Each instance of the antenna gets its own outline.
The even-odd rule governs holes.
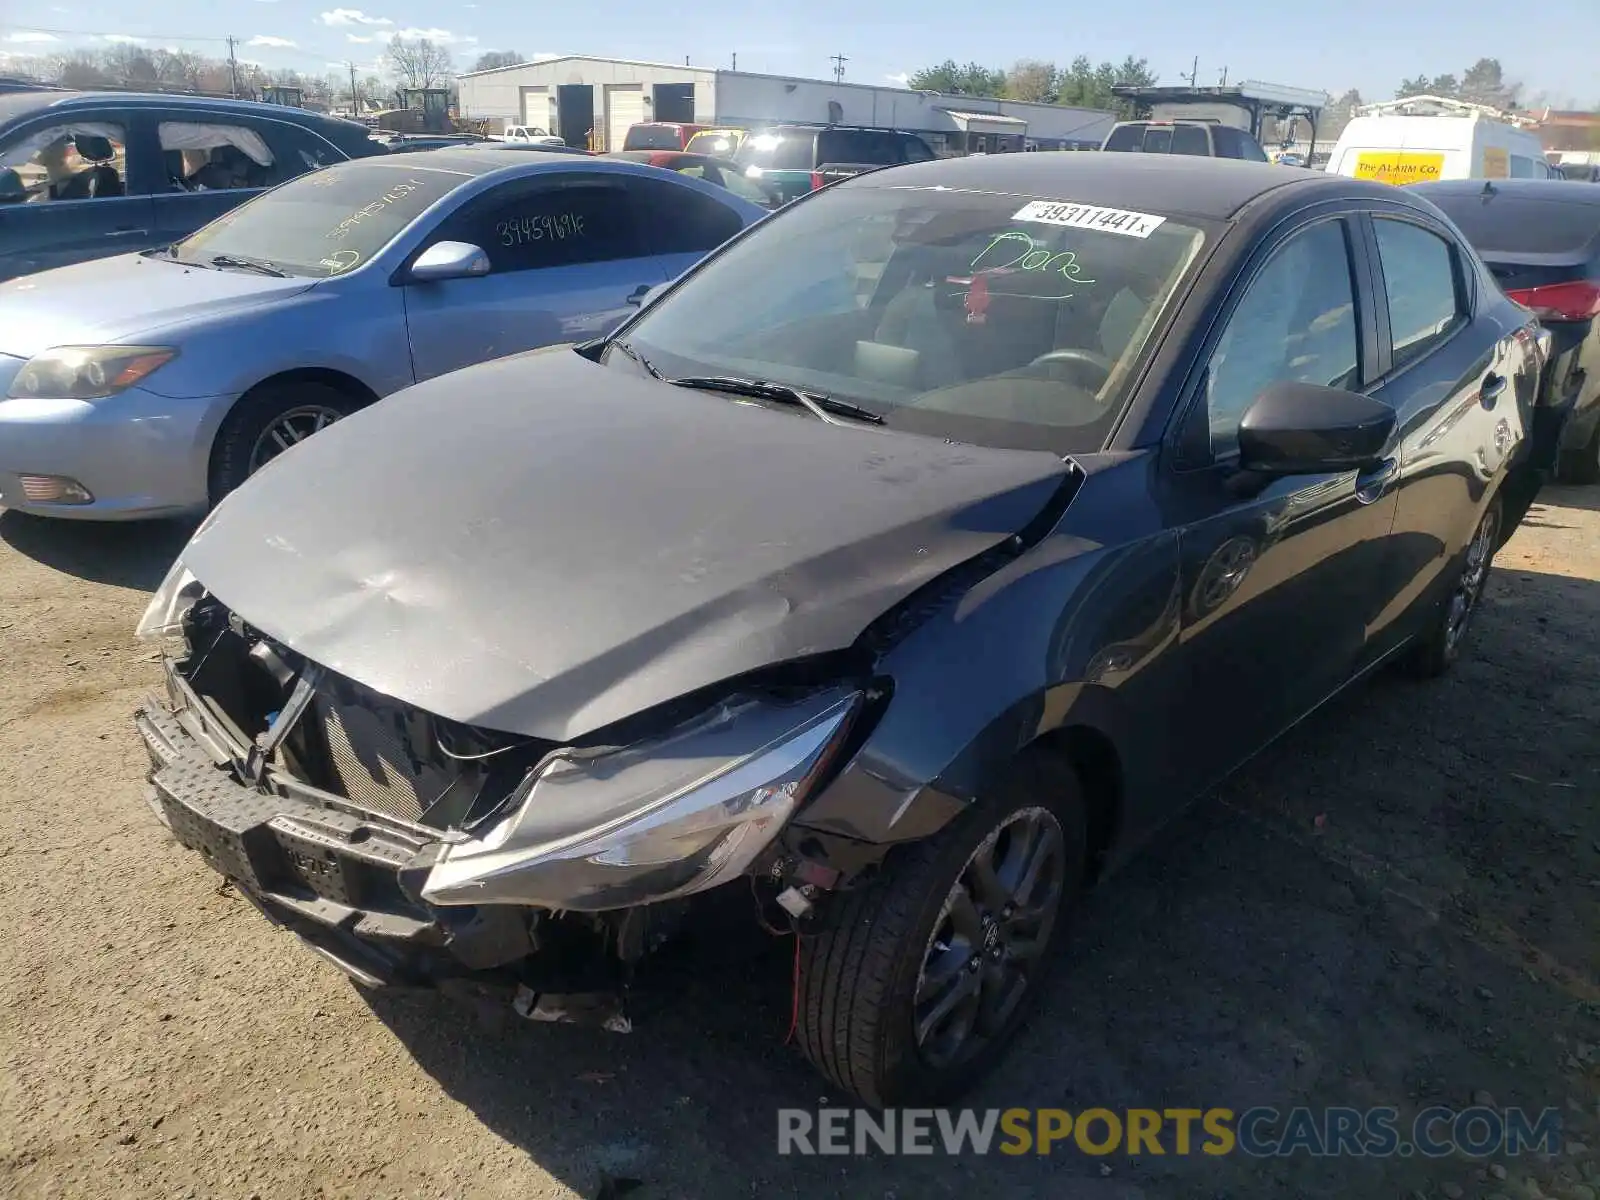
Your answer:
[[[845,70],[844,64],[849,61],[848,57],[841,54],[836,54],[829,59],[835,64],[833,73],[836,82],[842,82],[844,78]]]

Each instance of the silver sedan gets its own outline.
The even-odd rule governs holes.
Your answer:
[[[0,506],[58,517],[125,519],[201,512],[282,451],[341,417],[405,386],[482,360],[607,334],[653,290],[765,215],[767,211],[711,184],[631,163],[463,148],[386,156],[334,165],[276,188],[166,249],[94,261],[0,283]]]

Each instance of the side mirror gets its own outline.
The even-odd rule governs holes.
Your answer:
[[[1358,393],[1307,383],[1278,381],[1265,389],[1241,419],[1238,435],[1241,469],[1258,473],[1281,476],[1364,469],[1380,461],[1396,426],[1396,413],[1390,406]]]
[[[441,241],[425,249],[410,267],[409,278],[415,282],[436,282],[487,275],[491,268],[490,259],[484,250],[473,244],[456,241]]]
[[[631,305],[641,308],[646,307],[666,289],[667,284],[659,284],[629,296],[627,302]]]

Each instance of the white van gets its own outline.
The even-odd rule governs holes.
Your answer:
[[[1505,119],[1494,109],[1441,97],[1421,96],[1361,108],[1342,132],[1330,156],[1326,170],[1330,173],[1400,185],[1448,179],[1549,178],[1558,174],[1545,160],[1543,147],[1534,134]]]

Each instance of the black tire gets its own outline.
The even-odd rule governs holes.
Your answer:
[[[802,938],[798,1032],[801,1050],[825,1077],[866,1104],[882,1108],[912,1103],[941,1104],[953,1100],[996,1064],[1042,990],[1066,919],[1081,892],[1085,876],[1087,825],[1079,781],[1070,766],[1045,752],[1027,751],[996,793],[973,807],[939,835],[891,857],[882,876],[872,885],[840,897],[824,932]],[[954,929],[946,920],[946,904],[988,838],[999,836],[991,860],[1010,865],[1002,850],[1023,838],[1037,828],[1046,841],[1052,825],[1060,835],[1060,888],[1039,944],[1011,1009],[981,1041],[941,1061],[917,1037],[917,993],[930,955],[963,962],[965,941],[935,942],[935,934]],[[1004,962],[992,948],[985,917],[985,936],[972,954],[970,973],[959,969],[949,975],[958,988],[1012,970],[1009,944]]]
[[[364,405],[362,400],[323,382],[266,384],[246,394],[229,413],[219,430],[213,449],[210,476],[210,500],[215,504],[237,487],[262,464],[256,460],[259,442],[275,422],[300,410],[310,413],[324,410],[332,421],[348,415]]]
[[[1432,678],[1445,674],[1459,659],[1472,619],[1478,608],[1491,571],[1494,554],[1503,540],[1499,536],[1503,518],[1502,497],[1497,493],[1486,506],[1471,541],[1453,567],[1455,581],[1432,615],[1422,636],[1400,660],[1399,665],[1405,673],[1416,678]]]
[[[1557,478],[1560,483],[1587,485],[1600,482],[1600,422],[1585,448],[1563,454],[1558,461]]]

